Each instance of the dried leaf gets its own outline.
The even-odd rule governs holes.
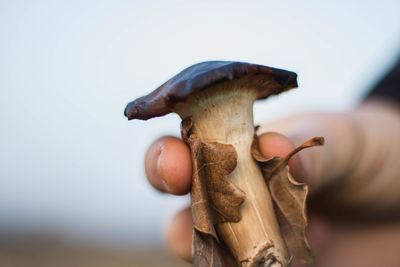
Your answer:
[[[233,267],[238,266],[234,258],[226,248],[221,244],[217,242],[213,236],[202,233],[195,229],[194,228],[193,241],[193,260],[194,266],[210,266],[215,267],[220,266]]]
[[[190,146],[193,168],[191,199],[192,214],[194,226],[193,251],[195,266],[232,266],[233,258],[228,251],[219,240],[214,227],[214,224],[225,222],[236,222],[241,219],[239,207],[245,199],[245,193],[230,181],[228,175],[235,169],[237,162],[237,155],[233,146],[214,142],[204,142],[191,132],[192,123],[190,119],[185,119],[182,123],[182,137],[186,144]]]
[[[252,146],[252,154],[254,159],[259,163],[268,186],[275,205],[276,214],[280,227],[281,233],[292,256],[307,263],[312,262],[313,256],[305,235],[305,230],[307,226],[306,203],[308,188],[306,184],[296,182],[290,174],[288,164],[289,159],[295,154],[304,148],[323,144],[323,138],[314,138],[297,148],[284,158],[274,157],[270,159],[265,159],[262,155],[260,151],[257,138],[255,136]]]
[[[271,195],[276,207],[276,215],[281,228],[281,232],[291,254],[294,257],[305,262],[311,262],[313,258],[312,252],[308,244],[305,232],[307,226],[306,203],[308,188],[306,184],[297,183],[292,177],[289,172],[289,167],[287,166],[271,177],[268,184],[270,189]]]

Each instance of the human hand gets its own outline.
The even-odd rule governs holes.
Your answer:
[[[360,223],[357,218],[364,220],[365,214],[378,219],[392,213],[396,213],[400,198],[398,192],[400,184],[389,183],[395,181],[400,173],[399,166],[384,166],[384,162],[396,159],[396,152],[400,151],[398,145],[385,141],[395,138],[400,130],[400,112],[379,101],[373,101],[363,105],[354,112],[346,114],[307,114],[293,117],[263,126],[258,131],[260,147],[264,157],[285,156],[299,144],[316,135],[323,135],[327,141],[325,147],[306,150],[293,157],[289,163],[292,175],[298,180],[309,183],[311,196],[310,201],[308,236],[312,249],[316,255],[315,266],[400,266],[400,259],[396,251],[400,244],[400,222],[389,225]],[[145,162],[146,175],[153,186],[161,191],[178,195],[189,193],[191,182],[192,168],[189,148],[179,139],[172,137],[162,137],[152,144],[146,155]],[[191,239],[193,226],[190,209],[186,208],[178,213],[171,222],[167,232],[167,244],[174,254],[186,260],[191,261]],[[329,196],[328,200],[320,195],[325,193]]]

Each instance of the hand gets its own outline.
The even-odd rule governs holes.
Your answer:
[[[289,163],[292,175],[298,180],[307,182],[310,187],[310,202],[308,236],[312,249],[316,256],[314,266],[400,266],[400,257],[397,250],[400,245],[400,221],[392,222],[389,226],[386,219],[387,215],[399,215],[400,191],[400,164],[386,164],[398,161],[396,153],[400,152],[400,145],[396,142],[400,133],[400,111],[389,103],[376,100],[363,103],[356,111],[346,114],[307,114],[289,118],[261,127],[258,132],[261,151],[267,158],[274,156],[285,156],[298,145],[314,136],[325,136],[326,146],[319,148],[311,148],[293,157]],[[192,168],[189,148],[179,139],[172,137],[162,137],[152,144],[145,157],[145,169],[149,182],[160,191],[182,196],[190,191]],[[186,208],[178,213],[171,222],[167,232],[167,244],[174,254],[186,260],[191,261],[191,248],[192,222],[190,209]],[[384,220],[385,224],[380,223],[370,224],[371,218]]]

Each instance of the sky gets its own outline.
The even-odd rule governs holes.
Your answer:
[[[47,233],[118,244],[161,243],[166,225],[176,211],[188,204],[190,198],[169,196],[155,191],[146,181],[143,168],[143,160],[146,149],[157,137],[164,135],[179,135],[180,118],[174,114],[147,121],[128,121],[123,116],[123,110],[128,102],[151,91],[183,69],[195,63],[208,60],[225,60],[244,61],[297,71],[300,88],[255,104],[255,123],[269,122],[292,114],[310,111],[345,112],[354,108],[370,88],[393,64],[400,51],[400,4],[397,0],[367,1],[181,1],[175,0],[123,1],[0,1],[0,234]]]

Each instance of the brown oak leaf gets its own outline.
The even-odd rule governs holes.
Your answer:
[[[196,266],[235,266],[236,264],[233,257],[220,241],[214,227],[215,224],[225,222],[238,222],[241,218],[239,208],[245,199],[245,193],[228,179],[228,175],[235,169],[237,162],[237,155],[235,149],[232,145],[222,144],[214,142],[204,142],[198,138],[195,134],[191,133],[192,123],[190,118],[182,121],[182,128],[181,132],[184,142],[190,146],[193,168],[191,195],[191,205],[194,228],[193,245],[193,260]]]
[[[310,140],[297,148],[284,158],[274,157],[270,159],[264,158],[260,151],[256,135],[252,145],[252,154],[254,159],[259,163],[273,200],[276,214],[279,224],[281,233],[285,241],[291,255],[297,259],[307,263],[311,262],[314,257],[310,248],[305,234],[305,230],[307,226],[306,203],[308,188],[306,184],[296,182],[290,174],[288,164],[289,159],[295,154],[304,148],[313,146],[322,145],[324,141],[322,137],[317,137]]]

